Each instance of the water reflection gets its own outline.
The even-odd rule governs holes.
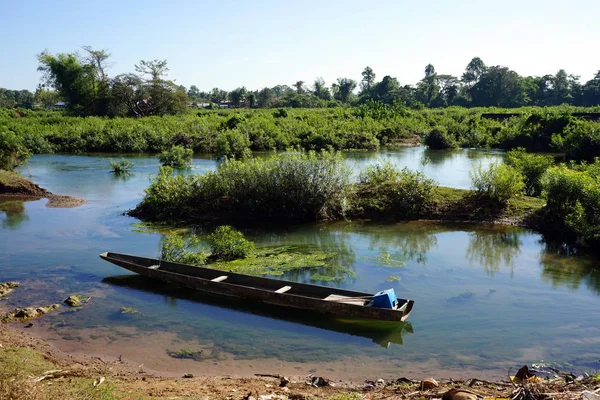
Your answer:
[[[5,214],[4,218],[0,218],[3,229],[17,229],[23,222],[28,220],[29,216],[27,215],[24,203],[27,201],[39,200],[36,198],[8,197],[4,197],[0,196],[0,210]]]
[[[414,333],[411,322],[399,322],[376,321],[347,318],[341,318],[316,314],[311,312],[249,302],[236,298],[216,295],[190,290],[173,285],[155,281],[142,276],[134,275],[105,277],[102,282],[112,285],[125,287],[149,293],[160,294],[170,307],[176,308],[178,300],[188,300],[219,308],[244,312],[258,316],[290,322],[354,336],[367,338],[382,347],[386,348],[392,343],[399,345],[403,343],[402,335]]]
[[[403,224],[393,225],[397,229],[400,225],[402,228],[402,234],[398,234],[388,230],[382,230],[380,225],[375,229],[370,230],[368,237],[370,250],[378,249],[381,254],[389,253],[393,259],[401,260],[405,262],[413,260],[424,265],[427,261],[427,253],[436,248],[438,243],[436,233],[447,230],[443,226],[438,224],[416,223],[408,223]]]
[[[585,255],[578,254],[577,249],[571,246],[559,243],[546,243],[542,250],[540,257],[540,263],[543,269],[541,274],[542,280],[551,282],[554,287],[564,285],[570,290],[575,290],[579,288],[582,280],[589,289],[597,294],[600,294],[600,266],[596,260]]]
[[[494,276],[499,270],[502,265],[509,267],[511,279],[513,277],[515,261],[519,256],[521,243],[519,237],[522,231],[506,228],[502,228],[499,230],[480,230],[469,233],[469,239],[466,251],[466,257],[472,265],[476,264],[482,266],[489,276]]]

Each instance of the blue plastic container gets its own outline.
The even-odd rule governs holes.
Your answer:
[[[373,304],[375,307],[392,309],[396,307],[398,301],[393,288],[391,289],[383,290],[375,294],[373,298]]]

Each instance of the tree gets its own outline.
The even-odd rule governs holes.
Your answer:
[[[510,70],[506,67],[498,66],[494,66],[486,69],[485,73],[481,76],[478,82],[468,90],[474,106],[514,107],[523,105],[527,103],[526,92],[522,84],[521,79],[515,71]]]
[[[320,77],[315,79],[313,87],[313,94],[317,97],[324,100],[331,100],[331,93],[327,87],[324,80]]]
[[[332,85],[332,89],[335,98],[343,103],[349,103],[352,93],[352,91],[356,88],[357,84],[354,80],[347,78],[338,78],[337,84]]]
[[[256,96],[255,92],[249,92],[246,97],[246,101],[249,107],[253,109],[256,104]]]
[[[198,101],[201,100],[201,97],[199,89],[195,85],[191,85],[188,91],[187,92],[188,97],[192,100],[194,101]]]
[[[438,77],[434,67],[432,64],[428,64],[425,68],[425,75],[423,79],[419,82],[418,87],[419,100],[427,105],[431,105],[433,100],[439,95]]]
[[[370,91],[371,93],[371,98],[376,101],[380,101],[384,103],[390,104],[394,102],[399,95],[399,91],[400,85],[396,78],[386,75],[382,80],[382,81],[374,85]]]
[[[144,116],[153,115],[173,114],[185,109],[186,96],[185,92],[180,91],[178,86],[173,82],[163,78],[169,70],[167,66],[167,60],[155,60],[150,61],[142,60],[134,66],[136,71],[140,74],[142,74],[141,78],[144,84],[144,92],[148,95],[143,100]],[[144,75],[149,76],[144,80]]]
[[[364,93],[369,92],[373,86],[375,82],[375,78],[376,76],[373,70],[373,69],[368,66],[365,68],[361,74],[363,78],[362,79],[360,84],[361,92]]]
[[[295,82],[294,86],[296,89],[297,94],[303,94],[305,90],[304,89],[303,84],[304,86],[304,81],[300,81],[302,80]]]
[[[213,88],[209,94],[209,98],[211,102],[217,103],[223,101],[228,98],[228,93],[225,91],[218,88]]]
[[[582,97],[582,101],[583,105],[588,106],[593,106],[600,105],[600,69],[594,77],[594,78],[585,83],[583,87]]]
[[[57,91],[51,90],[46,90],[45,85],[39,84],[34,95],[34,102],[38,103],[47,108],[50,107],[60,101],[60,95]]]
[[[245,87],[240,87],[230,92],[230,97],[232,104],[233,107],[239,107],[243,106],[247,93],[247,91]]]
[[[477,83],[487,68],[483,61],[478,57],[474,57],[469,63],[466,68],[466,69],[461,78],[462,82],[469,86],[471,86]]]
[[[452,105],[457,97],[459,93],[459,81],[457,77],[450,75],[442,74],[437,76],[439,85],[441,97],[445,106]]]
[[[257,101],[258,106],[262,108],[267,108],[272,107],[275,96],[274,90],[266,87],[264,88],[258,92]]]
[[[54,56],[47,51],[43,51],[38,57],[39,64],[38,69],[44,74],[43,78],[48,85],[56,89],[64,99],[68,102],[68,106],[71,111],[83,115],[96,115],[98,110],[97,106],[99,82],[95,64],[84,63],[75,52],[71,54],[63,53]]]

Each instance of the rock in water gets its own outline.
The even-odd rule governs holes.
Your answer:
[[[22,322],[35,318],[39,317],[58,308],[60,304],[53,304],[47,307],[43,307],[35,308],[31,307],[20,309],[16,309],[4,315],[0,320],[3,322],[11,322],[15,320],[19,320]]]
[[[478,398],[476,394],[472,392],[460,389],[452,389],[443,394],[442,399],[443,400],[478,400]]]
[[[89,296],[77,295],[70,295],[66,300],[65,298],[64,303],[72,307],[76,307],[81,305],[83,301],[84,302],[88,302],[91,298]]]

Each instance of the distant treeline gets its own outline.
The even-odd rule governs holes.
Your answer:
[[[510,108],[530,106],[552,106],[556,105],[593,106],[600,105],[600,71],[589,81],[581,83],[578,76],[571,75],[561,68],[555,75],[534,76],[522,76],[504,66],[488,66],[478,57],[471,59],[461,77],[438,73],[432,64],[426,65],[423,79],[413,85],[402,85],[397,78],[387,75],[377,82],[375,72],[368,66],[362,71],[360,80],[342,77],[329,86],[322,78],[318,78],[310,85],[303,81],[255,90],[240,87],[230,92],[216,88],[209,91],[201,91],[193,84],[189,89],[164,78],[168,70],[166,60],[142,61],[135,66],[135,72],[111,77],[107,75],[110,54],[105,50],[96,50],[84,46],[85,55],[66,53],[54,55],[44,50],[38,57],[40,71],[44,73],[44,81],[34,93],[25,90],[15,91],[0,89],[0,107],[11,108],[18,107],[51,106],[60,100],[72,114],[84,116],[148,116],[180,113],[188,104],[203,107],[263,108],[293,107],[298,108],[320,108],[363,104],[372,100],[386,104],[401,103],[412,109],[456,106],[467,107],[497,107]]]

